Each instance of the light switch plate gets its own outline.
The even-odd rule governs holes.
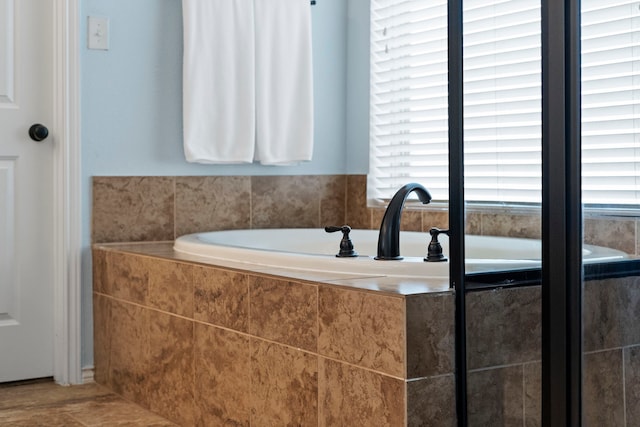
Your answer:
[[[87,28],[88,36],[88,49],[103,50],[109,50],[109,19],[105,17],[99,17],[89,16]]]

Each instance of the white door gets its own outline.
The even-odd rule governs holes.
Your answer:
[[[53,80],[52,76],[53,2],[49,0],[0,0],[0,382],[51,376],[53,372],[53,199],[53,145],[55,141],[52,135],[40,142],[33,141],[28,134],[31,125],[40,123],[46,126],[53,121],[52,106]]]

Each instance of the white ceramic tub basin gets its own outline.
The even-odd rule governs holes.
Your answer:
[[[256,229],[209,232],[186,235],[176,239],[174,249],[178,252],[218,260],[224,260],[257,265],[300,270],[354,274],[359,275],[432,278],[449,276],[449,262],[424,262],[430,237],[429,233],[402,232],[400,239],[400,252],[404,259],[399,261],[382,261],[374,260],[377,250],[378,230],[351,230],[351,240],[360,256],[355,258],[338,258],[334,256],[338,251],[342,233],[329,234],[322,229]],[[468,235],[465,240],[466,250],[466,272],[500,271],[527,268],[540,268],[541,241],[530,239]],[[627,258],[625,253],[613,249],[589,245],[584,248],[585,263],[611,261]],[[442,234],[439,238],[445,257],[449,254],[447,236]]]

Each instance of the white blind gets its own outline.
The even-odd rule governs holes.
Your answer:
[[[528,0],[466,0],[464,14],[465,190],[467,201],[539,203],[541,198],[541,68],[540,4]],[[436,200],[446,200],[448,196],[447,75],[446,0],[371,0],[371,136],[369,198],[387,199],[402,185],[411,181],[420,182],[428,188]],[[589,204],[626,205],[638,204],[640,195],[640,90],[640,37],[638,4],[627,0],[582,0],[583,120],[583,200]]]
[[[585,203],[639,205],[640,201],[640,11],[637,2],[622,0],[582,0],[582,97],[583,195]]]

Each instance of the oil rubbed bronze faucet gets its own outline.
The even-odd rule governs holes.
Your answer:
[[[416,192],[420,201],[424,204],[428,204],[432,198],[429,192],[422,185],[415,183],[408,183],[398,190],[391,200],[385,212],[380,228],[376,260],[399,260],[403,258],[400,256],[399,243],[400,225],[402,212],[405,202],[410,193]]]

